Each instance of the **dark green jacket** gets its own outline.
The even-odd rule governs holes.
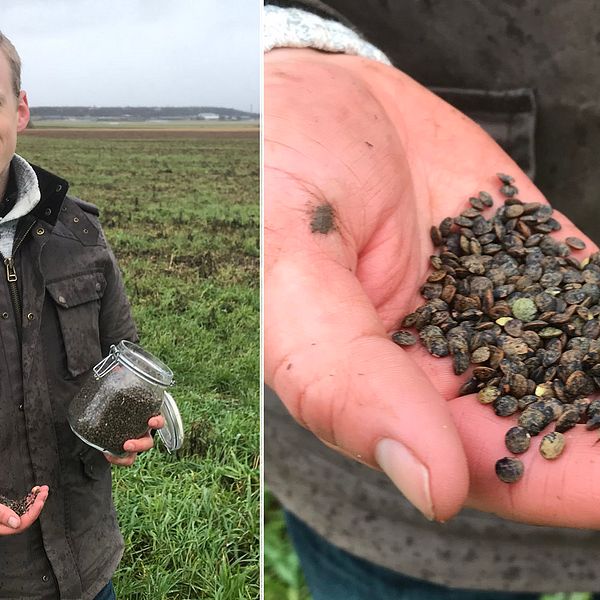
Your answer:
[[[80,387],[81,376],[106,354],[110,345],[124,339],[135,339],[136,333],[118,267],[101,230],[94,207],[66,195],[68,183],[36,167],[42,197],[32,213],[20,219],[15,244],[21,243],[14,255],[23,314],[16,315],[4,269],[0,275],[0,401],[3,407],[0,434],[0,494],[19,499],[35,485],[49,485],[49,497],[38,521],[22,534],[0,537],[0,598],[81,600],[92,598],[108,583],[122,555],[123,541],[118,528],[111,493],[111,466],[100,452],[88,447],[71,432],[66,416],[67,405]],[[19,343],[19,321],[23,344]]]

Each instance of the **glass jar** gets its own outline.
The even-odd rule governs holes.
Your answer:
[[[126,440],[142,437],[148,432],[148,419],[161,413],[165,420],[165,426],[157,431],[169,452],[180,448],[183,440],[183,426],[176,403],[166,389],[174,384],[172,371],[158,359],[134,343],[124,340],[117,345],[111,345],[110,354],[94,367],[80,390],[70,403],[68,411],[68,421],[73,432],[88,445],[116,456],[126,455],[123,445]]]

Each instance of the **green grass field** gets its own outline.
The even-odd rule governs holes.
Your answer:
[[[273,495],[266,491],[264,495],[264,600],[310,600],[311,596],[306,585],[300,566],[298,558],[288,537],[281,507]]]
[[[18,153],[70,181],[72,193],[99,206],[106,234],[119,260],[144,347],[167,363],[174,371],[177,384],[172,391],[180,407],[186,431],[186,445],[175,455],[169,455],[157,441],[157,449],[140,456],[131,469],[113,467],[114,498],[127,548],[114,580],[119,600],[204,599],[226,600],[257,599],[259,594],[259,139],[257,135],[177,137],[165,133],[151,140],[125,136],[114,139],[95,138],[94,134],[43,137],[34,130],[19,139]]]

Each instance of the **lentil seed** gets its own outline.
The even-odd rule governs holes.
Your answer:
[[[514,483],[522,477],[524,473],[524,464],[518,459],[510,457],[505,457],[498,460],[495,465],[495,472],[500,480],[506,483]]]
[[[478,196],[486,207],[492,207],[493,205],[493,201],[492,197],[489,193],[484,191],[480,191],[478,195]]]
[[[583,250],[586,246],[584,242],[580,239],[576,237],[568,237],[564,240],[568,245],[574,249],[579,250]]]
[[[497,416],[506,417],[511,415],[518,411],[518,402],[516,398],[512,396],[506,395],[508,396],[502,396],[495,400],[493,404],[494,411]]]
[[[471,361],[475,364],[486,362],[490,357],[490,350],[487,346],[482,346],[473,352],[471,356]]]
[[[501,182],[507,185],[511,184],[515,181],[513,177],[507,174],[500,172],[497,175]]]
[[[417,340],[415,336],[410,332],[406,330],[401,330],[392,334],[392,341],[401,346],[409,346],[415,344]]]
[[[579,410],[575,407],[569,407],[563,411],[562,415],[557,419],[555,426],[555,431],[562,433],[572,428],[579,422],[580,416]]]
[[[489,404],[493,403],[496,399],[500,397],[501,393],[500,389],[494,386],[488,386],[479,391],[478,396],[479,401],[483,404]]]
[[[432,226],[430,231],[430,235],[432,242],[435,246],[441,246],[443,242],[443,238],[438,228],[434,226]]]
[[[513,197],[518,193],[518,189],[514,186],[510,185],[505,185],[500,188],[500,192],[504,195],[509,197]]]
[[[535,302],[531,298],[523,297],[525,298],[520,298],[515,301],[512,306],[512,311],[515,317],[520,320],[525,322],[529,322],[534,320],[537,313],[537,308]]]
[[[555,459],[561,454],[564,449],[565,443],[564,435],[559,432],[555,431],[545,435],[540,442],[539,450],[543,457],[549,460]]]
[[[510,452],[514,454],[519,454],[525,452],[530,446],[531,437],[527,430],[523,427],[515,426],[508,430],[505,435],[505,445]]]

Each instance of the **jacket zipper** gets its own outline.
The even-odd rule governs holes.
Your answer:
[[[20,346],[22,342],[22,304],[18,289],[18,282],[17,274],[13,257],[19,248],[29,232],[33,227],[35,220],[19,238],[13,250],[13,256],[6,258],[0,254],[6,268],[6,274],[11,302],[15,316],[15,320],[17,327],[17,332]]]

